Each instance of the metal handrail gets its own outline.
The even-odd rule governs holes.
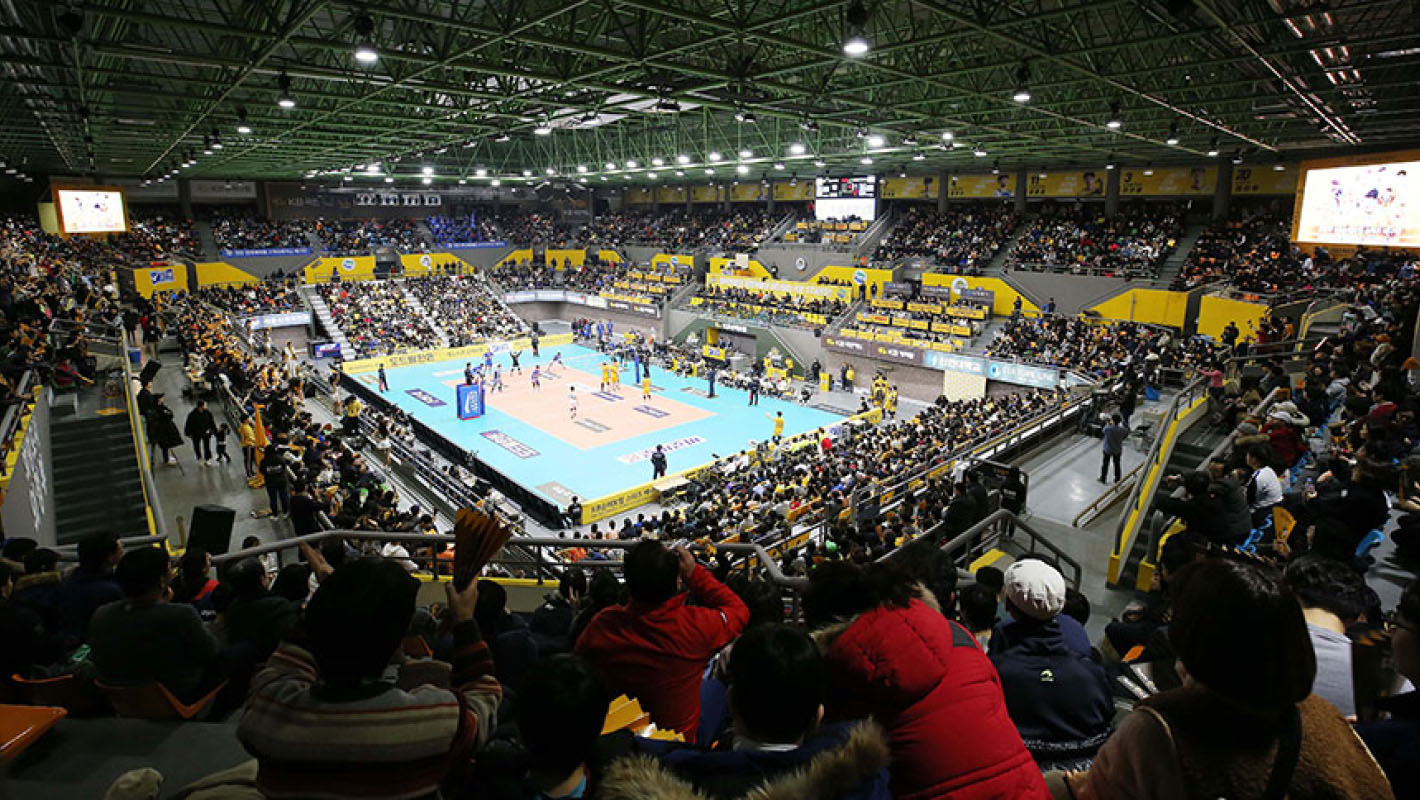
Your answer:
[[[1079,512],[1072,522],[1073,527],[1079,528],[1091,523],[1106,510],[1122,497],[1126,489],[1132,489],[1143,471],[1145,464],[1141,463],[1136,465],[1125,473],[1120,481],[1111,484],[1098,496]]]
[[[167,537],[163,534],[152,534],[144,536],[120,537],[117,541],[126,548],[145,545],[167,545]],[[59,561],[77,561],[78,557],[77,553],[78,547],[77,543],[56,545],[49,548],[57,552]]]
[[[1012,538],[1016,531],[1023,531],[1032,545],[1028,552],[1034,552],[1037,545],[1048,551],[1061,569],[1071,586],[1078,588],[1082,577],[1082,568],[1078,562],[1044,535],[1035,530],[1009,510],[998,509],[946,542],[936,545],[936,549],[943,551],[954,560],[969,560],[1002,540]],[[878,558],[879,563],[891,562],[906,557],[901,554],[910,548],[909,543]],[[940,523],[915,541],[930,541],[945,528],[945,523]]]
[[[168,533],[166,519],[162,509],[161,499],[151,470],[150,455],[150,448],[147,438],[145,421],[137,408],[135,381],[129,358],[122,358],[121,362],[124,380],[124,395],[139,469],[142,492],[150,519],[150,533],[167,539]]]
[[[215,567],[237,560],[296,549],[303,543],[313,545],[331,538],[381,542],[400,542],[424,545],[444,544],[455,545],[456,537],[452,534],[432,534],[335,529],[276,541],[256,547],[214,556],[212,560]],[[641,540],[604,540],[566,539],[554,537],[512,537],[504,547],[525,548],[534,553],[545,549],[562,550],[572,547],[608,550],[626,550],[639,545]],[[761,545],[749,543],[715,543],[712,550],[730,552],[756,558],[770,581],[785,589],[801,590],[809,584],[807,578],[786,576],[774,557]],[[621,561],[587,559],[568,566],[599,569],[621,567]],[[490,566],[512,563],[521,565],[527,562],[511,562],[495,557]],[[698,545],[690,544],[689,549],[701,549]],[[417,560],[412,554],[406,558]]]
[[[1122,559],[1126,557],[1143,522],[1143,509],[1140,504],[1144,499],[1144,489],[1150,474],[1163,466],[1162,462],[1167,436],[1167,429],[1181,418],[1181,411],[1192,406],[1201,390],[1206,391],[1206,380],[1196,379],[1184,387],[1172,400],[1167,411],[1159,419],[1157,433],[1148,455],[1141,465],[1145,470],[1140,480],[1134,484],[1126,506],[1120,517],[1111,556]],[[1138,514],[1138,524],[1130,527],[1130,519]],[[1127,532],[1128,540],[1123,540]]]

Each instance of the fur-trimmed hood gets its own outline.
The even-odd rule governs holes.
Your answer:
[[[797,767],[787,769],[751,785],[736,797],[745,800],[831,800],[835,798],[875,798],[888,796],[886,770],[890,760],[888,744],[882,729],[876,723],[865,722],[854,725],[843,742],[837,746],[822,750]],[[662,762],[649,756],[639,755],[621,759],[613,763],[603,776],[597,796],[603,800],[705,800],[713,795],[701,791]],[[725,754],[705,753],[707,760]],[[746,780],[752,782],[754,775],[746,772]],[[714,770],[719,777],[729,770]]]
[[[36,587],[50,585],[57,586],[62,583],[62,575],[57,571],[22,575],[16,579],[14,588],[16,592]]]

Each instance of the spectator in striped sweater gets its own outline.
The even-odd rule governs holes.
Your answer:
[[[298,624],[258,674],[237,730],[240,741],[259,762],[257,788],[268,798],[420,798],[436,796],[451,777],[460,775],[471,754],[488,741],[501,699],[501,689],[493,674],[493,662],[473,615],[477,599],[477,581],[460,592],[447,585],[455,646],[450,689],[426,685],[405,692],[385,678],[414,613],[418,582],[392,560],[361,558],[333,570],[317,551],[304,544],[301,549],[321,584],[307,606],[304,624]]]

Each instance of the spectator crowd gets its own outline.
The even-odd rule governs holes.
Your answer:
[[[880,241],[873,255],[874,260],[888,262],[903,258],[920,258],[936,271],[954,274],[977,275],[996,254],[1018,225],[1018,220],[1006,206],[976,207],[950,210],[944,213],[925,209],[919,203],[908,206]]]
[[[1026,224],[1008,258],[1007,269],[1134,278],[1154,277],[1163,261],[1174,249],[1182,229],[1178,212],[1172,208],[1124,210],[1112,218],[1106,218],[1100,210],[1088,207],[1076,210],[1063,207],[1058,210],[1048,210]]]

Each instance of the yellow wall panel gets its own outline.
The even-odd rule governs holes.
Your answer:
[[[1198,333],[1217,339],[1229,322],[1235,322],[1245,339],[1267,315],[1269,309],[1265,304],[1252,303],[1216,296],[1206,295],[1201,297],[1197,329]]]
[[[195,264],[197,287],[202,287],[214,285],[241,285],[259,282],[259,278],[226,262],[203,262]]]

